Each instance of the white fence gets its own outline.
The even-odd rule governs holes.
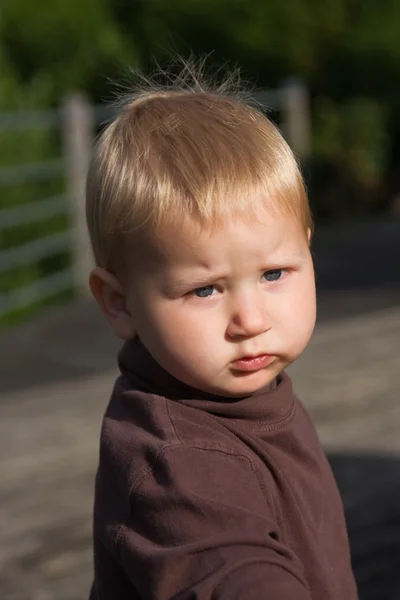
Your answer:
[[[96,129],[109,114],[109,108],[101,106],[92,106],[83,95],[76,94],[69,97],[61,109],[55,110],[0,113],[0,132],[11,132],[42,128],[59,128],[62,134],[64,158],[0,168],[0,191],[5,195],[10,187],[24,183],[47,181],[58,178],[66,178],[66,193],[61,195],[39,198],[33,203],[0,209],[0,239],[3,232],[30,224],[41,223],[57,215],[66,214],[70,216],[70,229],[33,240],[21,245],[0,249],[0,282],[3,273],[28,265],[61,252],[69,252],[71,256],[71,267],[57,272],[23,287],[16,287],[0,295],[0,321],[10,313],[62,292],[73,289],[80,293],[87,293],[87,278],[92,262],[91,254],[86,231],[84,201],[85,178],[91,151],[92,142]],[[278,89],[255,94],[256,101],[264,107],[281,112],[281,127],[296,154],[304,158],[310,151],[310,131],[308,97],[307,89],[300,79],[289,79]]]

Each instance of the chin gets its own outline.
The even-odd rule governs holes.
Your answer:
[[[269,369],[251,373],[241,373],[235,374],[235,382],[231,387],[234,394],[239,396],[242,395],[249,395],[256,392],[271,383],[285,367],[282,365],[275,364],[273,369]]]
[[[259,390],[268,385],[275,379],[275,374],[269,377],[258,378],[258,381],[254,379],[251,382],[249,376],[245,377],[238,377],[235,382],[224,390],[217,392],[221,395],[232,397],[240,397],[249,396],[255,393]]]
[[[225,377],[225,381],[215,381],[215,385],[209,382],[202,380],[193,381],[188,384],[193,387],[208,393],[223,397],[228,397],[237,398],[250,396],[271,383],[287,365],[286,361],[276,360],[268,367],[264,369],[252,372],[231,372]]]

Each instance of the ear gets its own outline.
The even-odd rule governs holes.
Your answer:
[[[102,267],[97,267],[91,271],[89,279],[89,284],[91,292],[98,304],[101,310],[106,317],[116,335],[123,340],[132,340],[135,336],[135,331],[132,317],[127,309],[125,295],[117,277]]]
[[[307,231],[307,233],[308,244],[309,246],[311,242],[311,238],[312,234],[311,228],[308,228]]]

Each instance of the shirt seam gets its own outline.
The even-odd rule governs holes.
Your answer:
[[[171,415],[170,408],[168,402],[166,398],[164,398],[165,405],[166,411],[168,417],[173,430],[177,440],[183,445],[184,445],[184,443],[178,434],[173,419]]]
[[[255,425],[247,421],[245,426],[252,429],[252,430],[265,432],[272,431],[281,427],[282,427],[292,420],[296,412],[297,403],[294,394],[292,397],[292,404],[288,412],[283,416],[274,420],[267,421],[265,422],[269,424],[261,428],[259,425]],[[238,419],[239,422],[245,421],[245,419]]]
[[[272,501],[272,507],[268,499],[267,494],[260,475],[259,470],[250,458],[244,454],[239,453],[235,450],[230,450],[218,444],[212,443],[213,444],[195,445],[182,443],[176,444],[168,444],[159,450],[154,461],[153,465],[148,467],[136,480],[129,488],[129,499],[130,507],[129,514],[125,521],[120,526],[116,534],[114,544],[116,552],[118,552],[119,544],[123,533],[131,517],[132,511],[132,493],[140,493],[139,489],[151,474],[159,459],[166,452],[182,449],[185,447],[196,450],[208,452],[218,452],[229,456],[235,459],[244,459],[249,465],[261,490],[264,499],[272,515],[276,518],[276,511]]]
[[[245,419],[235,418],[229,418],[225,416],[204,411],[198,407],[193,407],[191,408],[197,410],[212,419],[216,419],[225,426],[225,421],[228,421],[238,423],[245,423],[247,428],[257,432],[269,432],[281,428],[291,421],[296,413],[298,401],[296,396],[292,393],[292,403],[288,411],[281,417],[274,419],[276,420],[262,421],[258,424],[253,424]],[[176,430],[167,400],[165,400],[167,413],[177,439],[183,443]],[[267,425],[262,426],[262,422]]]

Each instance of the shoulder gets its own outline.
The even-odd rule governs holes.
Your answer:
[[[157,395],[128,388],[123,378],[119,377],[115,384],[111,399],[104,417],[101,431],[99,464],[96,485],[96,497],[99,507],[104,498],[118,510],[117,520],[123,521],[130,512],[130,499],[133,493],[144,489],[159,477],[174,486],[186,481],[189,485],[191,475],[196,474],[198,485],[231,477],[230,486],[237,480],[246,487],[250,480],[259,481],[252,458],[233,433],[203,411],[191,408]]]
[[[105,461],[117,473],[128,489],[137,488],[138,481],[153,469],[155,465],[167,460],[174,455],[193,453],[200,456],[208,456],[212,454],[234,458],[247,463],[251,469],[251,456],[233,433],[214,418],[205,412],[155,394],[129,388],[123,378],[119,377],[116,381],[110,401],[103,419],[100,442],[100,468]]]
[[[128,489],[134,485],[134,479],[153,462],[163,447],[178,443],[166,406],[166,401],[164,397],[131,388],[121,375],[116,380],[112,394],[102,422],[100,441],[100,470],[105,463],[113,470],[118,473],[121,481]]]

